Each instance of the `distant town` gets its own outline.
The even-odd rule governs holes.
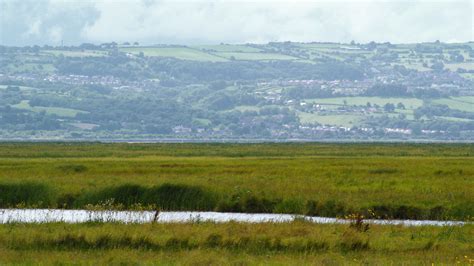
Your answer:
[[[233,139],[252,140],[263,139],[281,141],[292,139],[307,140],[348,140],[365,141],[380,140],[457,141],[474,140],[474,43],[447,44],[436,41],[431,43],[408,44],[372,43],[360,44],[353,42],[346,44],[317,42],[311,43],[280,43],[231,45],[227,44],[194,46],[174,45],[141,46],[136,42],[94,44],[66,47],[37,46],[29,47],[0,47],[0,138],[7,140],[148,140],[178,139],[213,140]]]

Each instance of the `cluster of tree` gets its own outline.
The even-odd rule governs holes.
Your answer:
[[[311,64],[288,61],[273,61],[269,62],[255,61],[206,62],[178,60],[171,58],[148,58],[148,64],[154,73],[165,73],[177,80],[195,82],[209,82],[217,80],[246,80],[269,79],[291,78],[298,79],[325,79],[329,80],[344,79],[352,80],[357,79],[363,79],[364,73],[360,68],[350,65],[342,63],[318,64]]]
[[[7,106],[0,107],[0,124],[2,129],[7,130],[13,130],[17,131],[28,130],[56,130],[62,128],[56,117],[52,116],[49,116],[44,112],[37,113],[29,111],[21,110]]]
[[[423,130],[437,131],[439,135],[443,132],[447,133],[451,136],[459,136],[462,131],[470,131],[474,130],[474,122],[457,122],[438,119],[436,120],[418,121],[408,120],[401,117],[397,118],[395,117],[383,116],[378,117],[373,117],[366,121],[366,126],[376,128],[380,130],[384,128],[396,128],[411,129],[413,135],[421,135]],[[383,135],[383,131],[378,132]]]
[[[4,89],[0,89],[0,106],[12,105],[15,104],[19,103],[22,99],[23,96],[21,91],[19,87],[17,86],[6,86],[8,87]]]
[[[439,44],[417,44],[414,49],[417,53],[437,53],[442,54],[443,52],[443,47],[442,45],[438,43]]]
[[[425,116],[430,119],[437,116],[452,117],[468,119],[470,119],[474,120],[474,112],[467,112],[449,108],[447,105],[437,104],[436,105],[426,104],[414,110],[414,115],[415,119],[419,119],[424,116]]]
[[[64,58],[60,56],[54,65],[60,74],[71,74],[92,76],[97,75],[110,75],[129,79],[150,78],[161,77],[163,86],[177,86],[184,83],[201,82],[209,82],[219,80],[246,80],[287,78],[306,79],[325,79],[330,80],[343,79],[352,80],[364,78],[364,73],[360,67],[336,62],[321,64],[311,64],[288,61],[273,61],[269,62],[255,61],[206,62],[181,60],[173,58],[157,58],[153,57],[141,58],[130,58],[120,53],[115,55],[104,57]]]

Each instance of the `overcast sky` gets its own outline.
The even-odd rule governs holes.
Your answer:
[[[65,45],[79,44],[87,41],[91,43],[137,41],[143,44],[171,43],[182,44],[243,43],[251,42],[264,43],[271,41],[299,41],[303,42],[320,41],[343,42],[366,42],[370,41],[400,43],[429,41],[458,42],[472,41],[474,37],[474,0],[432,1],[418,0],[404,1],[364,0],[326,1],[282,0],[278,1],[262,0],[247,1],[243,0],[226,1],[222,0],[210,1],[199,0],[193,1],[149,0],[104,0],[100,1],[78,0],[0,0],[0,43],[4,45],[22,45],[43,44],[58,45],[63,41]]]

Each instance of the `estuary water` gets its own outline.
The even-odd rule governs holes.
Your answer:
[[[350,223],[350,220],[335,218],[307,216],[287,214],[264,214],[242,213],[202,212],[192,212],[182,211],[178,212],[164,211],[160,212],[152,211],[126,211],[104,210],[96,211],[84,210],[44,209],[0,209],[0,223],[39,223],[58,222],[73,223],[96,222],[146,223],[152,223],[150,222],[165,223],[214,222],[219,223],[234,221],[234,222],[257,223],[261,223],[272,222],[277,223],[294,221],[296,219],[301,220],[303,219],[310,222],[322,224],[345,224]],[[363,221],[372,224],[412,226],[462,226],[467,222],[455,221],[409,220],[387,220],[367,219]]]

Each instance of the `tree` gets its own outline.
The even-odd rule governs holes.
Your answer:
[[[227,87],[227,83],[226,82],[222,80],[217,80],[219,81],[214,81],[210,83],[209,88],[213,90],[221,90]]]
[[[452,61],[455,62],[464,62],[464,56],[460,54],[455,54],[450,56]]]
[[[395,105],[391,103],[388,103],[384,105],[384,111],[389,112],[394,112],[395,110]]]
[[[435,61],[431,67],[431,69],[432,69],[436,71],[442,71],[444,68],[444,64],[442,62],[438,61],[436,63]]]

